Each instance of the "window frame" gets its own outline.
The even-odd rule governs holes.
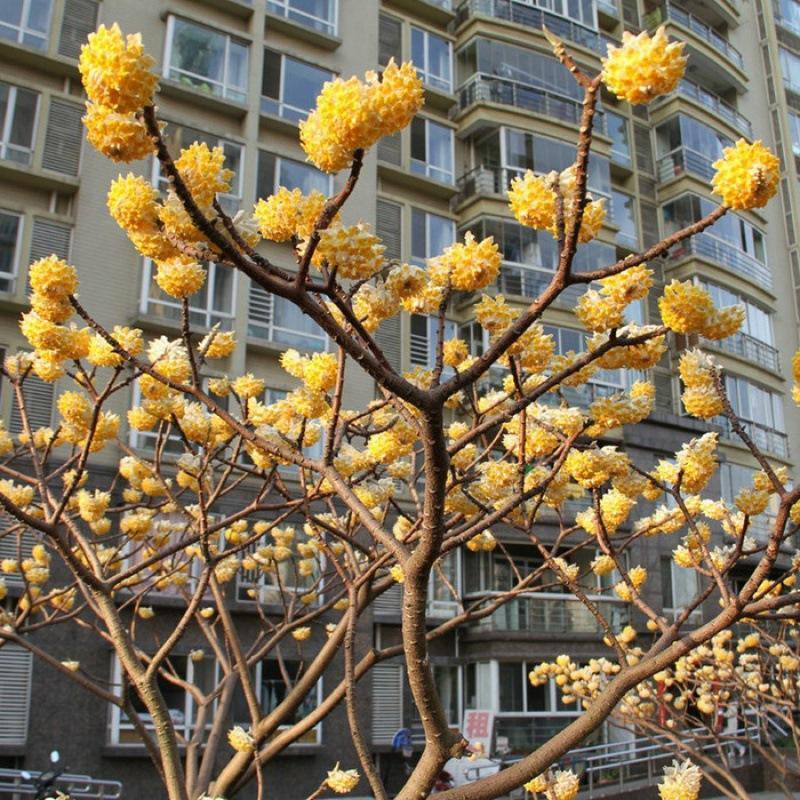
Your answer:
[[[321,335],[297,331],[297,330],[276,325],[275,320],[275,301],[290,303],[286,299],[267,292],[257,284],[251,281],[248,293],[247,324],[246,329],[248,339],[253,339],[258,342],[266,342],[286,349],[292,347],[311,353],[320,352],[327,352],[329,348],[329,338],[320,327]],[[252,296],[254,291],[260,291],[264,294],[269,305],[269,323],[254,321],[251,314]],[[285,332],[291,336],[307,339],[303,345],[296,342],[283,342],[275,338],[274,334],[276,330]],[[322,346],[318,348],[307,346],[308,341],[320,342]],[[253,327],[258,330],[266,331],[266,337],[251,332]]]
[[[431,224],[433,219],[443,220],[449,223],[451,227],[452,237],[450,244],[457,242],[457,233],[455,221],[448,217],[416,206],[411,207],[410,250],[410,263],[425,269],[427,260],[440,254],[431,251]],[[425,257],[414,256],[414,232],[415,228],[414,221],[415,214],[423,214],[425,218],[425,240],[424,245]]]
[[[274,167],[271,186],[268,191],[262,192],[260,187],[257,185],[256,189],[258,197],[266,197],[277,192],[282,186],[290,190],[301,187],[290,186],[280,181],[281,168],[284,163],[288,162],[308,170],[316,172],[327,181],[328,186],[325,192],[326,197],[332,196],[334,189],[334,178],[332,174],[325,173],[309,164],[290,157],[281,155],[259,147],[258,154],[259,163],[262,155],[271,156],[274,160]],[[257,173],[260,173],[260,162]],[[260,174],[257,174],[257,183],[260,176]]]
[[[41,92],[6,81],[0,81],[9,87],[9,93],[5,119],[0,120],[0,160],[27,167],[32,165],[34,153],[36,146],[36,136],[38,128],[42,102]],[[23,147],[19,145],[11,144],[9,140],[17,111],[16,102],[18,89],[35,95],[35,107],[30,138],[30,147]],[[26,161],[18,161],[8,157],[8,151],[25,153],[28,157]]]
[[[330,36],[338,36],[338,0],[329,0],[332,11],[332,21],[297,9],[293,7],[293,0],[267,0],[266,9],[268,14],[279,16],[296,23],[311,30],[318,31]],[[322,26],[317,26],[303,22],[302,17],[311,20],[321,22]]]
[[[698,573],[692,568],[685,568],[678,566],[670,556],[662,556],[661,563],[661,577],[663,582],[666,562],[670,564],[670,594],[672,602],[671,606],[664,605],[665,593],[662,585],[662,613],[674,620],[687,608],[688,604],[696,599],[700,591],[700,583]],[[694,578],[695,586],[695,591],[692,597],[688,599],[687,604],[680,606],[676,606],[677,594],[676,576],[682,575],[675,570],[682,570],[686,573],[691,573]],[[687,620],[690,624],[696,624],[702,621],[702,604],[691,612]]]
[[[201,81],[213,87],[219,87],[221,91],[207,93],[212,97],[241,104],[246,104],[249,90],[250,41],[241,39],[223,30],[171,12],[167,18],[167,26],[164,55],[164,78],[201,94],[206,94],[202,89],[192,83],[186,83],[180,78],[184,76]],[[224,37],[225,44],[224,55],[223,77],[221,81],[172,65],[174,49],[175,23],[179,19],[184,24],[207,30],[216,35]],[[234,85],[229,82],[231,45],[234,41],[246,50],[245,83],[243,87]]]
[[[410,29],[410,41],[412,53],[414,49],[414,42],[415,34],[419,33],[422,37],[422,45],[423,55],[422,64],[415,64],[415,68],[420,78],[428,87],[451,94],[453,93],[453,80],[454,64],[453,43],[444,37],[417,25],[411,24]],[[430,44],[431,36],[447,44],[448,54],[448,75],[444,78],[429,71],[428,66],[430,59]]]
[[[212,261],[207,263],[202,262],[207,270],[206,286],[206,308],[201,308],[192,305],[192,296],[189,305],[190,320],[192,314],[203,314],[205,318],[202,324],[193,321],[191,324],[207,330],[219,322],[222,330],[231,330],[235,327],[238,284],[238,270],[232,270],[231,299],[231,307],[229,311],[215,311],[212,306],[216,281],[216,270],[230,269]],[[150,297],[150,288],[155,285],[153,267],[154,263],[152,259],[145,257],[143,265],[143,277],[140,298],[139,309],[140,313],[150,316],[157,316],[150,308],[151,304],[169,309],[176,309],[179,313],[178,317],[174,319],[168,316],[162,317],[169,322],[179,322],[182,305],[179,301],[172,299],[159,299]],[[230,327],[226,326],[226,322],[230,322]]]
[[[106,740],[111,746],[129,748],[144,747],[142,741],[126,742],[120,741],[120,732],[125,731],[135,731],[133,724],[122,720],[122,710],[116,705],[109,703],[110,712],[106,732]],[[191,692],[184,690],[184,701],[183,705],[184,715],[184,721],[181,725],[175,724],[176,730],[188,740],[193,730],[196,719],[196,704]],[[111,684],[112,690],[122,687],[123,676],[121,664],[116,654],[112,654],[111,665]],[[183,680],[189,683],[194,682],[195,663],[188,654],[176,653],[173,657],[181,657],[186,659],[186,672]],[[218,683],[218,666],[215,659],[212,666],[214,671],[213,682]],[[153,729],[152,721],[148,722],[143,720],[144,727],[149,730]],[[199,664],[209,664],[211,659],[205,658]],[[212,721],[206,723],[207,730],[211,727]]]
[[[20,24],[16,25],[6,22],[0,22],[0,28],[16,31],[18,35],[14,38],[0,36],[1,39],[25,46],[33,47],[39,51],[48,51],[53,15],[54,5],[53,0],[49,0],[49,7],[47,25],[46,29],[42,32],[29,27],[32,4],[32,0],[21,0]],[[38,46],[24,40],[26,36],[42,39],[42,45]]]
[[[5,215],[17,218],[17,224],[16,239],[14,243],[11,271],[7,272],[0,271],[0,292],[11,294],[15,292],[17,276],[18,277],[25,223],[25,214],[0,207],[0,216]],[[2,285],[2,281],[8,281],[8,287],[3,290]]]
[[[280,56],[280,72],[278,81],[279,89],[279,98],[274,98],[263,95],[263,71],[266,67],[266,58],[264,58],[262,70],[262,86],[260,92],[260,113],[285,119],[296,124],[305,119],[314,108],[303,108],[293,105],[286,100],[286,66],[287,60],[329,74],[328,80],[333,80],[336,76],[335,72],[326,68],[302,59],[297,58],[275,48],[264,46],[264,54],[268,51]],[[284,114],[284,110],[298,113],[294,114]]]
[[[433,180],[450,185],[455,184],[455,137],[453,129],[446,125],[429,117],[417,116],[411,122],[410,133],[412,139],[410,149],[410,169],[412,173],[423,175]],[[449,151],[450,171],[435,165],[431,161],[430,138],[430,126],[435,126],[449,133]],[[424,137],[425,161],[423,162],[413,156],[413,126],[420,123],[424,124]]]

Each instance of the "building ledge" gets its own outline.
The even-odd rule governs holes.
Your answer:
[[[65,175],[60,173],[30,166],[23,166],[10,161],[2,160],[0,164],[0,180],[7,180],[18,186],[25,186],[30,188],[44,190],[49,192],[53,191],[65,194],[73,194],[77,192],[80,186],[80,181],[78,177]]]
[[[254,14],[254,8],[251,0],[222,0],[197,0],[216,9],[220,9],[229,13],[234,16],[244,19],[248,19]]]
[[[336,50],[342,43],[342,39],[338,36],[326,33],[303,25],[285,17],[267,11],[265,15],[265,30],[268,31],[270,27],[328,51]]]
[[[455,183],[447,184],[419,173],[413,172],[402,167],[388,162],[378,160],[378,171],[380,176],[388,179],[395,183],[423,192],[427,195],[439,197],[444,200],[450,200],[458,190]]]
[[[0,59],[7,60],[15,65],[27,66],[61,77],[73,77],[77,78],[79,74],[76,60],[46,51],[28,47],[0,38]]]
[[[438,109],[443,111],[447,111],[457,103],[457,95],[452,91],[449,92],[424,84],[425,96],[425,107]]]
[[[223,98],[178,82],[170,79],[162,78],[159,83],[161,95],[196,104],[200,103],[210,109],[236,119],[243,119],[248,111],[248,107],[241,103]]]
[[[278,115],[262,111],[259,111],[259,122],[261,127],[265,129],[291,135],[297,138],[299,127],[298,122]]]

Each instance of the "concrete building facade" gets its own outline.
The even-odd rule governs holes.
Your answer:
[[[668,0],[151,0],[0,0],[0,346],[9,354],[27,347],[16,324],[26,302],[27,265],[52,251],[76,264],[87,305],[102,323],[134,324],[154,336],[178,331],[180,309],[154,286],[148,263],[138,256],[105,210],[106,189],[120,169],[87,146],[82,132],[83,96],[76,65],[80,44],[97,24],[118,22],[125,32],[141,31],[162,76],[158,107],[175,148],[199,139],[223,146],[235,177],[224,207],[247,209],[280,186],[335,192],[345,176],[326,177],[304,161],[297,129],[325,80],[412,58],[426,84],[426,106],[407,131],[382,141],[368,154],[357,190],[343,213],[346,221],[366,220],[383,239],[389,257],[420,264],[469,230],[499,242],[505,258],[495,290],[522,309],[546,286],[555,264],[553,237],[517,225],[504,197],[511,179],[529,169],[544,173],[573,163],[581,91],[551,54],[542,27],[560,36],[585,68],[598,71],[606,46],[630,32],[665,25],[669,36],[686,41],[690,67],[678,90],[647,107],[631,107],[604,93],[588,182],[595,197],[606,197],[609,216],[598,240],[579,249],[578,269],[602,267],[701,217],[711,206],[711,163],[737,138],[762,139],[779,153],[784,167],[779,196],[764,209],[730,215],[653,265],[658,283],[649,300],[630,309],[632,321],[658,323],[658,289],[675,277],[705,284],[718,305],[747,304],[745,330],[722,343],[673,340],[669,353],[650,376],[657,388],[656,410],[646,423],[609,437],[646,469],[710,427],[682,415],[676,365],[682,348],[698,345],[714,353],[725,368],[728,393],[754,439],[776,463],[792,464],[800,445],[800,416],[789,395],[789,365],[797,346],[800,305],[800,0],[702,0],[681,5]],[[553,687],[526,689],[527,666],[566,651],[581,659],[605,652],[596,623],[576,601],[548,592],[519,600],[432,646],[436,673],[451,722],[457,726],[469,707],[495,711],[497,743],[512,754],[532,749],[576,714],[560,702]],[[59,747],[72,771],[121,779],[130,798],[156,791],[145,753],[122,718],[11,647],[0,649],[0,765],[43,769],[48,751]],[[232,375],[250,371],[266,380],[274,398],[293,387],[277,361],[287,346],[315,352],[327,348],[326,336],[287,303],[211,264],[206,291],[192,299],[192,322],[200,329],[216,324],[237,330],[239,345],[222,371]],[[390,745],[398,728],[417,728],[400,661],[378,665],[359,693],[367,735],[390,787],[402,780],[404,765]],[[355,767],[341,708],[281,759],[271,778],[277,797],[308,795],[335,761]],[[379,336],[392,363],[402,370],[432,364],[436,328],[426,317],[402,315],[385,323]],[[637,545],[637,562],[649,568],[651,601],[668,613],[681,607],[696,588],[671,564],[670,545],[649,538]],[[460,591],[476,596],[508,588],[512,573],[499,558],[466,554],[443,567]],[[713,490],[730,500],[750,481],[756,462],[720,427],[723,464]],[[382,595],[362,629],[363,646],[397,641],[401,588]],[[586,336],[572,313],[578,294],[569,291],[547,313],[545,321],[561,352],[582,349]],[[472,311],[475,297],[463,297],[448,309],[448,331],[466,338],[477,355],[485,345]],[[50,424],[59,387],[31,379],[27,391],[35,425]],[[568,399],[581,403],[628,387],[630,376],[606,370]],[[79,643],[83,668],[118,681],[113,655],[88,639]],[[265,708],[281,694],[275,663],[264,661],[257,679]],[[506,544],[521,574],[540,564],[530,545],[508,533]],[[455,611],[446,589],[433,582],[429,608],[432,624]],[[16,433],[21,424],[9,391],[0,391],[0,415]],[[75,635],[57,631],[47,634],[55,651],[74,658]],[[375,394],[363,374],[347,384],[351,405]],[[239,585],[232,604],[243,626],[258,624]],[[626,621],[627,608],[604,595],[603,606],[615,624]],[[291,252],[274,244],[263,249],[277,264],[292,269]],[[177,691],[170,701],[189,723],[192,702]],[[159,167],[149,160],[129,167],[159,183]],[[131,432],[130,446],[147,452],[147,436]],[[163,625],[169,625],[171,598],[163,597]],[[136,399],[128,396],[115,409],[122,414]],[[188,675],[199,668],[183,655]]]

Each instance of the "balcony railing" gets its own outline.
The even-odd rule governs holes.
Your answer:
[[[758,448],[781,457],[789,457],[788,436],[784,433],[757,422],[740,419],[743,428]],[[729,439],[738,441],[738,437],[734,433],[728,420],[724,417],[716,417],[713,421],[722,427],[724,436]]]
[[[779,351],[771,345],[742,332],[738,332],[732,336],[719,341],[702,340],[703,346],[717,349],[728,352],[776,372],[780,371]]]
[[[667,0],[661,8],[648,15],[646,22],[648,28],[655,28],[666,19],[675,22],[684,27],[706,42],[713,48],[741,70],[745,69],[742,54],[721,35],[700,19],[682,8]]]
[[[772,289],[773,281],[770,270],[761,262],[732,245],[708,233],[700,233],[675,245],[670,251],[670,260],[677,260],[692,255],[708,259],[732,271],[743,274],[753,281],[760,284],[766,288]]]
[[[597,31],[587,26],[546,10],[532,6],[519,0],[466,0],[458,9],[456,20],[457,26],[472,16],[480,15],[508,21],[518,25],[539,30],[545,27],[557,36],[605,55],[606,51],[605,43]]]
[[[714,93],[689,80],[684,79],[680,82],[677,93],[696,102],[733,125],[737,130],[748,138],[753,138],[753,130],[750,121],[729,104]],[[657,100],[656,104],[665,102],[674,95],[664,95]]]
[[[476,621],[471,626],[473,630],[491,632],[548,633],[577,633],[596,634],[605,633],[596,618],[582,602],[573,596],[547,593],[538,593],[534,595],[520,596],[510,600],[489,616]],[[614,631],[620,631],[630,620],[628,604],[613,598],[592,596],[591,600]],[[488,592],[466,597],[467,602],[501,596],[503,592]]]
[[[579,124],[582,113],[582,103],[578,100],[518,81],[477,73],[458,89],[459,109],[462,111],[479,102],[490,102],[512,106],[575,125]],[[607,131],[605,115],[601,110],[595,116],[595,129],[606,135]]]
[[[502,264],[496,282],[498,291],[504,294],[524,297],[533,299],[539,297],[553,279],[553,272],[533,266],[523,266]],[[585,287],[581,285],[573,285],[565,289],[558,297],[557,304],[572,307],[576,304],[580,296],[585,291]]]
[[[707,181],[711,180],[715,172],[711,165],[713,160],[706,155],[687,147],[679,147],[658,158],[658,173],[659,181],[663,182],[687,173],[691,173]]]

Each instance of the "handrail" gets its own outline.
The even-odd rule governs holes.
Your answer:
[[[459,101],[458,109],[463,110],[478,102],[492,102],[512,106],[537,113],[573,124],[579,124],[582,114],[582,101],[575,98],[518,80],[477,72],[456,90]],[[607,124],[604,112],[599,108],[595,115],[595,126],[600,133],[607,136]]]
[[[674,21],[686,28],[707,42],[741,70],[744,70],[744,62],[741,53],[722,36],[707,24],[697,17],[669,0],[665,0],[661,9],[657,9],[649,15],[647,27],[652,28],[661,22],[661,11],[670,20]]]
[[[519,0],[466,0],[458,8],[455,25],[458,26],[468,18],[477,14],[507,21],[520,25],[540,30],[545,27],[557,36],[588,48],[605,56],[606,50],[605,43],[599,33],[587,25]]]
[[[123,786],[119,781],[93,778],[87,775],[64,773],[55,780],[55,788],[61,790],[75,800],[118,800],[122,795]],[[0,769],[0,798],[7,798],[35,797],[38,791],[34,781],[42,774],[39,772],[30,772],[28,777],[23,776],[22,771],[13,769]]]
[[[673,98],[676,93],[694,101],[728,121],[748,138],[753,138],[753,131],[751,122],[735,108],[713,92],[688,79],[682,79],[674,93],[660,96],[653,104],[655,108]]]

